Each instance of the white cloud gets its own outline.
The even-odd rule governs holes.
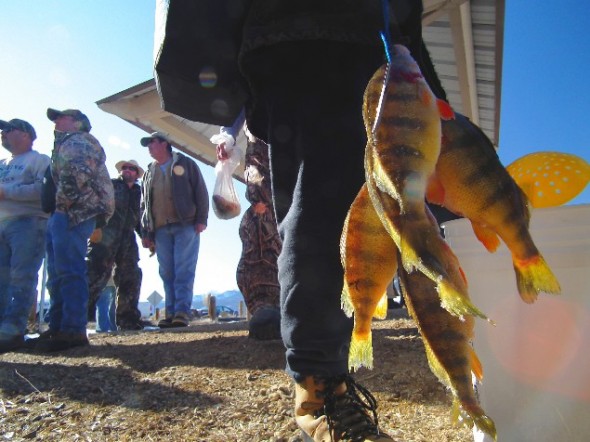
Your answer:
[[[115,135],[110,135],[107,140],[109,144],[110,145],[116,148],[126,150],[130,150],[130,144],[124,141],[117,136]]]

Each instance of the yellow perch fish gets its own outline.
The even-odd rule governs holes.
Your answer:
[[[469,219],[477,237],[491,253],[501,244],[498,236],[503,240],[511,252],[519,294],[526,303],[533,303],[540,292],[560,294],[560,285],[536,246],[529,232],[530,215],[527,198],[501,163],[492,143],[482,131],[465,116],[456,113],[456,119],[442,122],[442,149],[436,167],[436,171],[428,183],[427,199]]]
[[[343,308],[349,315],[354,312],[354,325],[349,356],[349,366],[354,369],[364,366],[372,370],[373,364],[371,329],[371,321],[385,292],[397,269],[397,249],[376,211],[369,194],[370,185],[364,184],[352,205],[346,219],[341,240],[341,255],[345,272],[342,299]],[[441,306],[435,283],[420,272],[409,274],[401,268],[403,293],[409,311],[418,325],[425,347],[430,369],[453,394],[453,421],[460,421],[470,427],[475,425],[496,439],[496,432],[494,423],[479,406],[473,390],[471,371],[481,380],[483,368],[469,342],[472,337],[474,319],[469,316],[463,319],[453,316]],[[391,205],[387,208],[392,212],[399,212],[399,206],[390,198]],[[426,217],[433,226],[437,225],[433,216],[427,212]],[[458,265],[454,260],[447,260],[446,265],[452,267]]]
[[[387,310],[387,302],[386,289],[393,279],[397,268],[397,248],[385,230],[372,204],[365,183],[352,204],[345,221],[340,247],[342,263],[344,268],[344,282],[342,296],[342,308],[349,317],[354,313],[354,326],[352,334],[349,355],[349,365],[353,370],[365,366],[372,370],[373,361],[371,323],[373,317],[385,317]],[[381,309],[377,306],[381,303]]]
[[[486,415],[475,396],[472,379],[472,373],[480,380],[483,374],[481,364],[470,343],[473,334],[474,318],[468,317],[462,320],[452,315],[440,306],[435,284],[424,275],[419,272],[408,273],[401,268],[399,274],[404,298],[409,312],[416,322],[424,344],[427,358],[431,370],[444,385],[449,388],[453,396],[452,415],[454,423],[459,422],[470,428],[474,425],[487,434],[496,439],[496,429],[493,420]]]
[[[440,152],[441,116],[452,118],[452,112],[447,104],[439,105],[406,47],[395,44],[391,63],[379,69],[370,81],[365,92],[363,107],[363,113],[368,139],[365,157],[366,179],[371,200],[381,220],[400,252],[402,265],[408,272],[416,268],[436,283],[442,305],[450,312],[458,316],[469,314],[486,318],[469,300],[464,276],[456,258],[440,234],[438,227],[428,219],[425,198],[426,184],[434,170]],[[456,265],[449,273],[446,261],[451,261]]]

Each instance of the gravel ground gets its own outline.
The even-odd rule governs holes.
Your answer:
[[[259,342],[247,339],[247,322],[212,322],[207,319],[194,320],[186,329],[90,335],[91,346],[49,355],[40,355],[25,351],[0,354],[0,438],[4,441],[254,441],[297,442],[301,439],[292,417],[293,385],[284,372],[284,355],[281,341]],[[355,377],[378,398],[381,427],[399,442],[469,442],[473,440],[469,430],[452,426],[450,419],[450,396],[429,370],[420,337],[413,321],[402,310],[390,310],[388,319],[374,323],[375,368],[371,371],[362,369]]]

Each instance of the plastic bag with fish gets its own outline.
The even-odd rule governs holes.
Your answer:
[[[215,167],[216,178],[212,198],[212,204],[214,212],[219,219],[230,219],[239,215],[241,211],[241,207],[240,202],[234,187],[232,175],[240,163],[242,155],[241,150],[234,146],[231,150],[227,149],[229,155],[227,159],[223,159],[218,161]]]

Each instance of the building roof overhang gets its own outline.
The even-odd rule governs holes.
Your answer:
[[[499,136],[500,106],[505,4],[505,0],[423,0],[424,7],[423,22],[423,37],[450,103],[455,110],[467,116],[482,129],[497,148]],[[216,161],[216,148],[208,139],[220,130],[218,126],[191,121],[163,110],[155,82],[151,79],[98,101],[97,105],[103,110],[115,115],[148,132],[159,131],[167,133],[175,147],[205,164],[214,165]],[[238,144],[245,150],[245,137],[242,131],[238,138]],[[238,169],[235,173],[236,179],[243,180],[242,170]]]

